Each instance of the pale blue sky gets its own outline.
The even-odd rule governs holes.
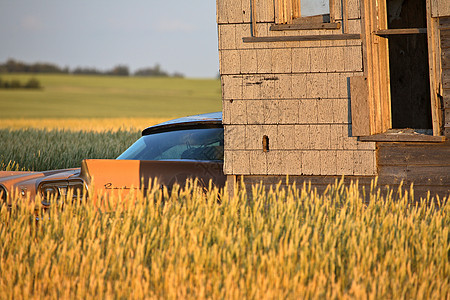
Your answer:
[[[215,0],[167,0],[163,1],[147,0],[131,0],[125,1],[109,0],[0,0],[0,63],[11,57],[28,63],[39,62],[47,62],[54,63],[62,67],[67,66],[72,69],[77,66],[86,67],[93,67],[103,70],[110,69],[119,64],[125,64],[133,71],[142,67],[154,66],[158,62],[164,70],[171,72],[179,71],[189,77],[215,77],[218,73],[217,29],[215,12],[216,6]]]

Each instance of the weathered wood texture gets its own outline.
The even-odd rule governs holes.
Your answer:
[[[442,77],[443,96],[444,122],[444,132],[445,136],[450,137],[450,17],[439,18],[439,26],[441,45],[441,55]]]
[[[391,133],[387,132],[387,133],[378,134],[369,136],[360,137],[361,141],[384,142],[421,142],[438,143],[442,143],[447,139],[443,136],[437,136],[420,134],[412,133]]]
[[[383,36],[395,35],[410,34],[423,34],[427,33],[427,28],[403,28],[401,29],[389,29],[379,30],[375,33],[378,35]]]
[[[362,37],[358,34],[335,34],[333,35],[310,35],[300,36],[302,35],[294,36],[273,36],[251,37],[243,37],[243,41],[249,43],[270,42],[275,42],[298,41],[311,41],[334,40],[350,40],[359,39]]]
[[[369,105],[371,130],[371,134],[382,133],[391,127],[391,106],[389,92],[389,69],[387,56],[388,54],[387,39],[373,34],[373,32],[382,29],[387,29],[387,23],[385,1],[380,2],[369,0],[361,0],[362,10],[362,19],[363,25],[362,30],[364,65],[364,74],[367,78],[369,83]]]
[[[432,0],[426,0],[427,43],[428,51],[429,79],[430,86],[431,107],[433,135],[442,135],[443,117],[441,103],[438,93],[432,92],[431,91],[436,91],[440,90],[440,67],[441,63],[440,60],[440,47],[439,24],[439,20],[435,18],[432,18]]]
[[[277,149],[264,152],[262,148],[262,137],[258,140],[260,145],[258,150],[225,150],[226,164],[225,170],[227,174],[250,175],[312,175],[356,175],[360,176],[367,175],[374,175],[376,166],[373,150],[299,150],[295,149],[289,150]],[[272,147],[273,136],[269,139]]]
[[[340,29],[342,24],[338,23],[319,23],[317,24],[276,24],[271,26],[270,29],[272,31],[276,31],[295,30],[305,30],[326,29]]]
[[[432,12],[432,17],[445,17],[450,16],[450,4],[449,0],[432,0],[432,8],[431,6]]]
[[[369,195],[372,185],[376,178],[375,176],[288,176],[290,177],[273,175],[269,176],[246,175],[248,176],[240,176],[237,181],[238,183],[243,182],[251,198],[252,186],[263,185],[266,191],[277,186],[282,189],[287,187],[287,184],[294,184],[301,189],[304,185],[308,190],[309,186],[313,192],[315,190],[319,193],[325,192],[328,187],[337,183],[343,180],[345,186],[348,186],[352,183],[357,183],[360,191],[360,195],[363,200],[369,201]],[[427,198],[429,192],[431,198],[438,196],[441,201],[444,197],[448,200],[450,196],[450,190],[449,186],[441,185],[419,185],[413,184],[414,196],[414,200],[418,201],[422,198]],[[388,179],[381,176],[377,178],[377,185],[374,191],[380,190],[383,196],[391,194],[394,198],[398,197],[399,190],[403,194],[410,191],[411,183],[403,182],[402,184],[385,181]]]
[[[443,143],[377,143],[377,151],[378,185],[384,192],[388,192],[387,186],[396,193],[401,183],[405,190],[409,190],[412,183],[414,187],[414,194],[417,200],[420,197],[426,197],[429,190],[431,196],[439,195],[441,199],[450,196],[450,140]],[[288,176],[289,183],[296,182],[297,186],[311,183],[312,188],[316,188],[319,192],[323,192],[329,184],[333,184],[337,181],[341,180],[342,176],[309,176],[306,174]],[[263,183],[267,188],[271,186],[273,187],[281,181],[282,187],[286,186],[286,176],[259,176],[250,174],[247,176],[242,176],[248,191],[252,185]],[[344,176],[344,183],[347,184],[358,181],[360,186],[369,192],[371,183],[375,176]],[[317,166],[322,157],[318,156],[315,162]]]
[[[350,77],[350,91],[352,118],[352,131],[353,135],[358,136],[366,136],[371,134],[370,117],[370,104],[369,99],[367,78],[363,76],[357,77]]]
[[[351,114],[349,95],[349,77],[362,76],[363,69],[360,10],[359,0],[348,0],[348,12],[345,19],[347,35],[342,30],[342,9],[340,4],[333,6],[333,18],[338,22],[319,25],[307,31],[304,23],[295,24],[305,30],[270,30],[274,23],[274,11],[282,8],[273,6],[274,0],[241,0],[218,0],[218,10],[225,9],[226,13],[218,11],[219,27],[219,49],[223,99],[223,122],[225,126],[225,159],[224,170],[226,174],[251,175],[372,175],[376,174],[375,143],[369,142],[360,143],[352,133]],[[247,2],[254,5],[255,11],[251,18],[247,17]],[[268,138],[270,146],[268,152],[263,149],[263,136]],[[242,8],[240,17],[236,8],[231,9],[232,4]]]
[[[416,188],[425,190],[429,188],[443,191],[450,195],[450,140],[443,143],[377,143],[377,148],[378,174],[380,179],[380,183],[387,184],[398,184],[402,181],[409,186],[412,182]]]

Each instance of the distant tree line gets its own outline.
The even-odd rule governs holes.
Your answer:
[[[148,67],[139,69],[133,73],[131,73],[127,65],[118,65],[109,70],[102,71],[95,68],[85,67],[78,67],[72,70],[67,67],[62,68],[54,64],[48,63],[37,63],[29,64],[12,59],[8,59],[5,63],[0,64],[0,73],[50,73],[93,75],[131,76],[138,76],[161,77],[179,77],[183,79],[184,75],[178,72],[171,74],[161,69],[160,65],[158,63],[153,67]]]
[[[35,78],[30,78],[27,82],[23,83],[17,79],[7,80],[0,78],[0,89],[41,89],[41,85],[39,81]]]

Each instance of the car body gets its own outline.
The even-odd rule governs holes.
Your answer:
[[[218,189],[224,186],[226,178],[223,172],[223,150],[224,138],[221,112],[211,113],[181,118],[169,121],[144,129],[140,138],[116,159],[86,159],[82,161],[81,168],[37,172],[5,171],[0,171],[0,196],[4,202],[16,196],[33,199],[39,194],[44,204],[49,204],[50,199],[66,196],[70,189],[73,197],[78,197],[81,192],[85,192],[94,188],[110,194],[120,191],[127,191],[137,188],[146,188],[157,179],[157,183],[170,189],[176,183],[183,185],[187,179],[193,179],[197,178],[199,183],[207,187],[211,181]]]

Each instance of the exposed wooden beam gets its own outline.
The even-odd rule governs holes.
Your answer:
[[[427,24],[428,32],[425,27],[427,33],[428,55],[430,89],[431,109],[432,119],[433,135],[437,136],[443,134],[441,131],[442,123],[441,104],[438,95],[440,84],[439,76],[440,74],[440,67],[436,63],[436,54],[439,58],[440,55],[439,42],[438,38],[439,32],[437,29],[438,24],[436,19],[432,18],[431,5],[431,0],[426,0],[426,10]]]
[[[347,34],[349,31],[349,26],[348,7],[348,1],[346,0],[342,0],[343,25],[344,34]]]
[[[259,37],[244,37],[242,41],[246,43],[263,42],[275,42],[298,41],[310,41],[333,40],[350,40],[361,39],[360,34],[337,34],[333,35],[315,35],[295,36],[291,36]]]
[[[382,133],[368,136],[362,136],[358,139],[361,141],[370,142],[432,142],[441,143],[446,141],[446,136],[439,136],[427,135],[411,133]]]
[[[333,29],[340,29],[341,25],[340,23],[318,23],[314,24],[279,24],[273,25],[270,27],[270,31],[276,31],[295,30],[308,30]]]
[[[422,34],[427,33],[427,28],[406,28],[404,29],[385,29],[376,31],[376,35],[383,36],[390,35],[394,35],[413,34]]]

